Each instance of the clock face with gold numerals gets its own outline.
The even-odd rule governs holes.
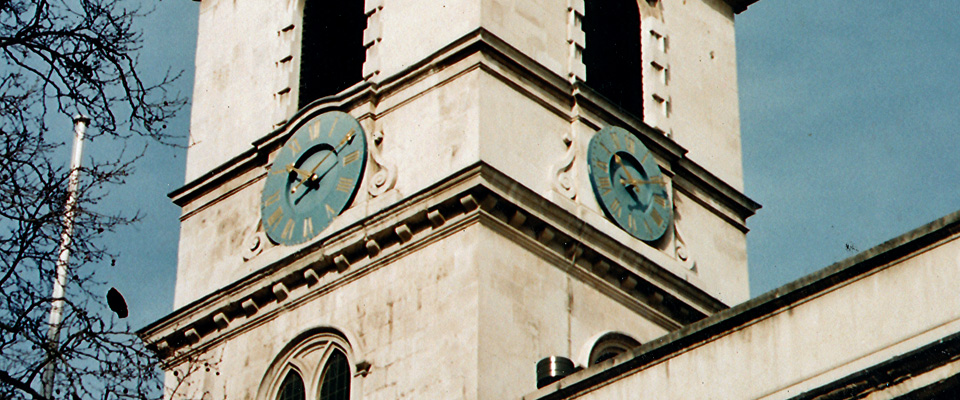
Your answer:
[[[636,238],[646,241],[655,241],[664,235],[672,220],[672,209],[667,189],[667,182],[651,153],[636,136],[622,128],[608,126],[596,133],[588,145],[589,176],[596,198],[606,214],[618,225]]]
[[[261,200],[261,216],[264,229],[269,238],[278,244],[291,245],[303,243],[317,236],[352,200],[356,193],[365,167],[367,150],[365,134],[358,121],[348,114],[335,111],[315,116],[299,126],[279,151],[267,176]]]

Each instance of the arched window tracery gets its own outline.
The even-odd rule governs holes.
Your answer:
[[[319,329],[301,335],[285,347],[267,370],[258,391],[257,400],[349,400],[353,393],[356,368],[351,361],[353,354],[349,342],[337,331],[329,329]]]
[[[305,400],[305,392],[303,380],[295,370],[291,369],[288,372],[281,385],[277,400]]]
[[[336,348],[331,353],[326,362],[321,377],[319,388],[319,400],[348,400],[350,391],[350,366],[345,355]]]

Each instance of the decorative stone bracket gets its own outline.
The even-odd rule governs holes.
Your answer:
[[[368,164],[370,181],[367,187],[368,193],[373,197],[377,197],[393,188],[396,182],[397,176],[397,171],[395,165],[387,161],[382,154],[382,145],[384,138],[384,131],[374,129],[370,133],[370,139],[369,153],[372,163]]]

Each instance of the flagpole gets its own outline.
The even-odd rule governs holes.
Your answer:
[[[56,275],[53,285],[47,342],[48,359],[42,375],[42,389],[41,394],[48,399],[53,399],[56,364],[56,357],[59,340],[64,304],[65,288],[67,277],[74,221],[78,196],[82,150],[86,129],[90,123],[90,119],[82,115],[77,115],[73,117],[74,127],[74,139],[67,193],[59,253],[56,265]]]

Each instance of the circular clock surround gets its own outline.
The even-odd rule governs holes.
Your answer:
[[[655,158],[636,136],[620,127],[607,126],[596,133],[588,144],[587,156],[590,180],[597,200],[606,215],[621,228],[640,240],[651,242],[662,237],[672,222],[672,211],[671,200],[667,190],[667,181],[656,162]]]
[[[261,220],[266,234],[273,242],[286,245],[301,244],[315,237],[334,220],[353,199],[357,191],[366,162],[367,151],[365,133],[357,120],[345,112],[333,111],[320,114],[302,123],[287,140],[276,156],[266,178],[261,200]]]

